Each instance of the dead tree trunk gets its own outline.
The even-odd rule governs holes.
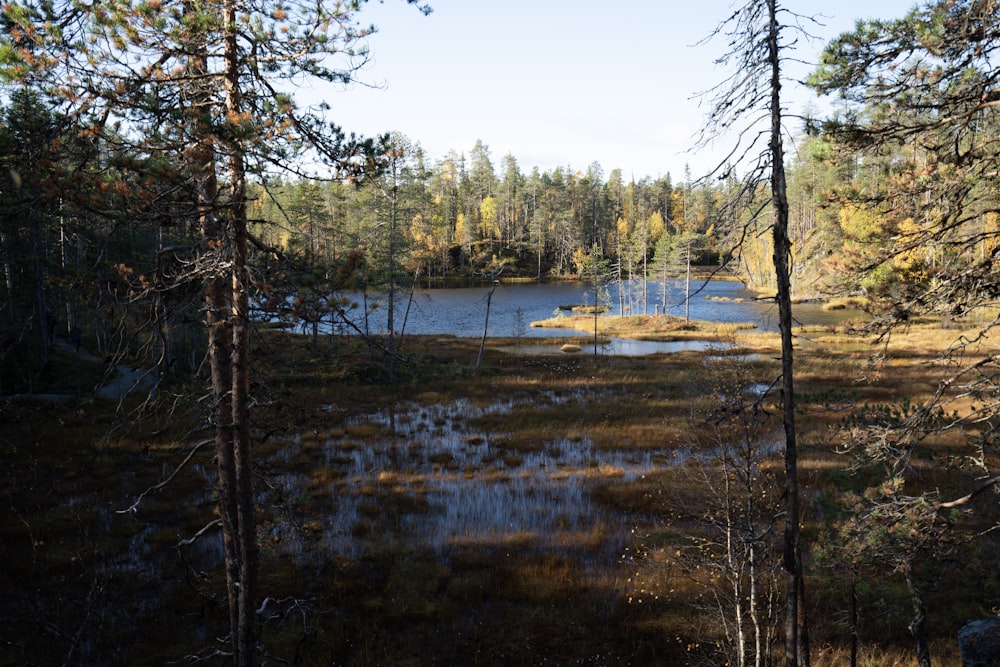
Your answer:
[[[488,333],[488,327],[491,305],[492,297],[499,282],[496,278],[496,274],[490,274],[491,282],[491,286],[487,296],[486,311],[485,315],[484,328],[475,368],[479,368],[483,359],[484,351]]]
[[[771,73],[770,86],[770,112],[771,201],[773,209],[773,260],[776,277],[781,349],[783,424],[785,439],[785,484],[786,506],[783,557],[783,563],[786,574],[786,615],[785,636],[786,664],[792,667],[809,667],[809,653],[807,627],[805,620],[804,589],[800,540],[799,492],[794,392],[792,318],[790,276],[791,243],[788,234],[789,213],[783,156],[782,133],[779,28],[777,17],[777,0],[767,0],[768,17],[767,48]]]

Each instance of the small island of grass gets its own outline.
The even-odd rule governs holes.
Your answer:
[[[693,320],[667,315],[628,315],[616,317],[596,317],[597,334],[604,337],[613,337],[665,342],[690,339],[720,340],[732,337],[736,332],[755,329],[756,325],[749,323],[716,322]],[[553,328],[570,329],[590,333],[595,331],[595,318],[591,315],[572,315],[555,317],[530,323],[533,328]]]

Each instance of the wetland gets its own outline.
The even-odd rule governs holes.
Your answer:
[[[273,661],[312,665],[617,665],[704,664],[714,659],[724,635],[699,586],[669,556],[701,529],[695,517],[707,494],[702,474],[720,444],[706,436],[719,394],[719,373],[740,375],[745,399],[774,407],[768,388],[776,375],[777,338],[771,332],[664,319],[657,337],[693,343],[671,354],[600,356],[517,350],[518,340],[491,338],[482,368],[474,369],[479,340],[443,335],[415,335],[404,340],[405,363],[395,384],[386,384],[380,363],[358,337],[326,336],[318,355],[300,338],[266,328],[257,335],[255,454],[262,570],[262,641]],[[170,411],[88,397],[68,402],[3,401],[7,463],[4,470],[3,575],[2,664],[162,664],[210,660],[226,622],[221,544],[214,516],[212,447],[201,447],[198,380],[189,377],[160,390],[170,398]],[[853,379],[866,372],[871,343],[833,325],[799,330],[797,340],[803,415],[802,476],[808,499],[808,539],[819,539],[839,493],[857,484],[831,438],[840,417],[817,398],[850,385],[859,397],[875,400],[904,392],[916,400],[934,390],[932,358],[952,333],[929,327],[894,340],[892,368],[858,386]],[[814,563],[816,665],[842,664],[846,649],[846,583]],[[889,661],[907,650],[905,594],[898,591],[864,627],[866,647]],[[955,625],[980,605],[985,593],[950,578],[947,596],[939,592],[933,643],[940,656],[952,656]],[[780,455],[768,427],[761,431],[763,459]],[[929,467],[924,481],[948,488],[953,479]],[[585,344],[588,337],[563,333],[563,340]]]

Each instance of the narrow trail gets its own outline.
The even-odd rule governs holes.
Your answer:
[[[115,365],[110,377],[105,383],[97,387],[91,392],[94,397],[118,402],[133,391],[147,390],[154,385],[153,370],[120,363]],[[76,357],[80,362],[103,366],[107,365],[108,361],[105,357],[95,355],[82,346],[78,348],[71,342],[57,335],[52,341],[52,346]],[[41,393],[37,394],[19,394],[6,397],[12,399],[25,398],[54,401],[66,401],[77,398],[80,394],[62,394]]]

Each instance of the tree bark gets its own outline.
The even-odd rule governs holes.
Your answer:
[[[491,286],[487,296],[486,310],[483,333],[475,367],[478,369],[482,362],[488,331],[488,326],[492,297],[499,282],[495,277],[499,274],[490,273]]]
[[[212,398],[209,420],[215,431],[215,441],[219,514],[222,526],[230,626],[234,633],[239,619],[237,606],[240,558],[237,550],[236,535],[237,517],[234,494],[236,485],[232,441],[231,411],[227,405],[232,386],[232,367],[231,362],[232,328],[229,318],[232,309],[231,294],[222,266],[225,262],[227,241],[224,219],[216,208],[219,193],[216,169],[216,151],[210,128],[211,98],[208,92],[196,89],[192,96],[192,109],[195,143],[187,152],[197,212],[202,235],[202,262],[209,264],[204,284],[205,313]],[[187,68],[193,81],[206,76],[208,71],[207,47],[202,43],[194,46],[194,51]],[[187,5],[185,10],[195,13],[196,9]]]
[[[807,667],[809,663],[809,650],[806,631],[800,538],[799,495],[793,373],[793,359],[792,316],[789,259],[791,250],[788,229],[789,214],[782,140],[780,57],[777,14],[777,0],[767,0],[769,26],[767,40],[769,62],[771,66],[770,100],[771,128],[770,137],[772,206],[774,211],[773,232],[773,260],[776,277],[781,348],[783,423],[785,442],[786,521],[784,535],[783,563],[786,574],[786,604],[785,637],[786,664],[792,667]]]
[[[235,482],[236,554],[238,560],[237,623],[232,629],[236,664],[242,667],[257,666],[257,595],[258,553],[256,529],[256,512],[252,478],[252,455],[250,449],[249,406],[250,385],[249,378],[250,343],[249,338],[249,299],[247,281],[247,226],[245,160],[239,141],[231,141],[229,149],[229,178],[232,191],[229,212],[232,240],[231,285],[231,368],[231,384],[230,403],[232,425],[233,477]],[[241,123],[244,109],[239,84],[240,67],[236,28],[236,0],[225,0],[223,7],[225,34],[225,98],[226,116],[232,124]]]
[[[216,137],[210,125],[214,102],[210,91],[197,89],[191,94],[195,143],[187,152],[195,193],[195,202],[201,227],[205,270],[204,293],[212,399],[210,420],[214,428],[219,512],[222,528],[231,642],[234,666],[251,667],[257,666],[256,582],[257,578],[256,520],[251,475],[248,416],[249,378],[248,299],[246,284],[247,242],[244,156],[230,141],[228,160],[230,201],[227,207],[220,206]],[[225,112],[231,122],[239,118],[238,55],[235,31],[235,3],[227,0],[222,7],[225,26]],[[207,49],[204,44],[195,46],[188,65],[192,80],[204,79],[209,73]]]
[[[931,667],[931,656],[927,638],[925,625],[926,615],[922,589],[913,570],[913,563],[911,559],[905,565],[905,575],[907,586],[911,596],[914,615],[909,624],[908,628],[916,643],[917,664],[921,667]]]

